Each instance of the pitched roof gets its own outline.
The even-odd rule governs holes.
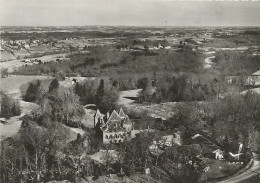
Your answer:
[[[132,123],[128,116],[129,115],[125,115],[124,125],[129,125],[127,124],[131,125]]]
[[[260,70],[257,71],[251,75],[259,76],[260,74]]]
[[[126,116],[122,108],[121,107],[119,111],[119,115],[122,119],[123,118]]]
[[[108,124],[113,121],[121,121],[121,119],[118,113],[114,110],[110,116],[106,124]]]
[[[98,108],[94,116],[96,118],[97,117],[101,117],[102,116],[99,110]]]

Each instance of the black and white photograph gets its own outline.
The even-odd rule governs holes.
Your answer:
[[[0,183],[256,183],[260,182],[260,0],[95,0],[0,0]]]

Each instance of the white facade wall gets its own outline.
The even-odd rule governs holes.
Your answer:
[[[103,143],[107,144],[110,143],[119,143],[124,141],[126,136],[126,133],[124,132],[103,132]]]

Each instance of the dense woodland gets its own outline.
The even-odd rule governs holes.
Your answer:
[[[260,66],[259,65],[260,56],[258,55],[252,55],[252,51],[249,50],[245,52],[233,51],[219,51],[216,53],[216,57],[214,60],[214,62],[219,69],[220,70],[221,70],[223,75],[230,76],[247,76],[259,70]]]

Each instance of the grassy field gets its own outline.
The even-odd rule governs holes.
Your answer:
[[[94,115],[96,112],[96,110],[92,109],[84,108],[85,112],[85,116],[83,118],[81,122],[85,127],[92,128],[94,127]]]
[[[28,82],[32,81],[36,79],[46,79],[50,77],[46,76],[27,76],[15,75],[5,78],[0,78],[0,90],[4,92],[12,97],[17,98],[19,99],[21,95],[20,88],[20,86]]]
[[[20,118],[26,114],[30,114],[32,110],[38,108],[38,105],[34,103],[22,101],[20,101],[21,108],[21,112],[22,112],[20,116],[11,117],[11,118],[7,120],[7,124],[4,124],[0,123],[0,136],[2,136],[4,138],[12,137],[16,135],[18,132],[21,126],[22,120]]]
[[[141,89],[137,89],[135,90],[121,91],[120,94],[118,102],[118,105],[127,106],[134,103],[135,102],[134,99],[135,97],[136,99],[141,91]]]
[[[6,138],[11,137],[17,134],[21,126],[22,120],[18,119],[21,117],[19,116],[15,117],[13,117],[9,119],[7,124],[4,124],[0,123],[0,134],[1,138]]]
[[[155,118],[159,118],[166,119],[171,117],[174,113],[174,111],[176,107],[179,103],[175,102],[169,102],[158,104],[146,105],[138,103],[135,100],[138,96],[141,90],[142,89],[138,89],[136,90],[132,90],[124,91],[120,92],[120,94],[118,104],[123,107],[129,112],[132,112],[136,114],[147,114],[147,115]]]

